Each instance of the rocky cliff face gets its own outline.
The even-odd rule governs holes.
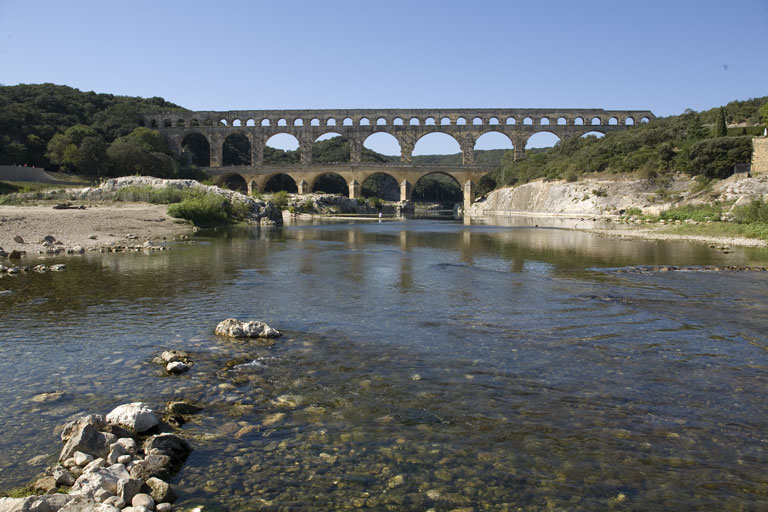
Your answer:
[[[679,176],[662,184],[643,179],[618,178],[614,180],[585,179],[574,182],[538,180],[518,186],[493,191],[485,198],[474,203],[468,212],[468,216],[501,215],[605,216],[620,215],[631,208],[639,208],[646,214],[655,214],[681,203],[710,202],[714,200],[730,201],[737,200],[741,203],[758,196],[768,197],[768,175],[751,178],[742,175],[723,180],[704,190],[697,186],[697,182],[686,176]]]

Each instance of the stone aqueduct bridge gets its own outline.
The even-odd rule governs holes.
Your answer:
[[[476,140],[487,132],[499,132],[509,137],[517,159],[524,158],[527,140],[536,133],[547,132],[554,134],[562,140],[592,132],[606,133],[626,129],[655,117],[651,111],[631,110],[576,109],[399,109],[358,109],[354,110],[272,110],[175,112],[143,115],[145,126],[156,129],[163,134],[173,151],[180,155],[184,150],[187,137],[200,135],[209,143],[210,165],[202,168],[220,183],[238,174],[244,179],[250,192],[255,190],[262,192],[267,182],[277,174],[286,174],[295,180],[299,194],[311,193],[315,181],[323,175],[335,172],[348,183],[350,199],[359,197],[362,184],[371,174],[382,173],[390,175],[400,184],[401,201],[410,200],[413,187],[425,175],[438,172],[452,176],[463,188],[465,208],[474,200],[474,189],[481,177],[495,169],[490,166],[475,165],[474,150]],[[424,136],[434,132],[448,134],[458,141],[464,162],[460,165],[421,165],[412,163],[412,153],[417,142]],[[379,132],[388,133],[397,139],[401,152],[400,164],[361,163],[363,145],[368,137]],[[349,141],[351,152],[349,162],[330,164],[313,163],[312,148],[319,137],[329,133],[339,134]],[[264,164],[264,148],[269,138],[280,133],[290,134],[299,141],[300,164]],[[223,165],[223,146],[226,139],[234,134],[243,134],[250,143],[250,165],[236,166]]]

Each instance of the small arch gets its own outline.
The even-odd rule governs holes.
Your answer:
[[[241,121],[240,119],[236,119],[232,122],[232,126],[235,127],[235,126],[238,127],[242,125]]]
[[[344,178],[340,175],[336,173],[326,173],[317,177],[314,182],[312,188],[312,193],[326,193],[346,196],[349,192],[349,186]]]
[[[223,183],[224,187],[230,190],[237,191],[242,193],[247,194],[248,188],[247,183],[243,176],[239,174],[232,174],[223,179]]]
[[[283,126],[287,126],[287,122],[285,118],[282,118],[278,120],[277,125],[278,127]]]
[[[567,125],[567,120],[565,117],[561,116],[557,118],[557,125]]]
[[[274,175],[267,180],[264,187],[264,193],[273,193],[281,191],[285,191],[294,194],[298,192],[298,188],[294,179],[287,174],[281,173]]]
[[[366,117],[362,117],[359,122],[359,126],[370,126],[370,120]]]
[[[219,123],[224,126],[228,126],[228,123],[226,119],[220,119]]]
[[[158,121],[156,119],[152,119],[150,123],[150,127],[154,128],[158,127]]]
[[[436,124],[435,118],[430,116],[425,119],[425,123],[423,124],[430,126],[435,126]]]
[[[296,118],[294,121],[293,125],[296,126],[303,126],[304,124],[304,123],[302,118]]]
[[[574,120],[573,124],[576,125],[585,125],[584,118],[580,117],[576,117]]]
[[[251,165],[251,144],[247,136],[241,132],[230,134],[224,141],[222,147],[222,166],[245,165]]]
[[[186,124],[184,119],[178,119],[176,123],[176,126],[179,127],[184,127],[185,125]]]
[[[647,117],[642,117],[640,121],[640,123],[649,123],[650,121],[651,120]]]
[[[214,121],[210,119],[206,119],[203,123],[204,126],[211,127],[214,125]]]
[[[618,125],[618,118],[614,116],[613,115],[610,119],[609,117],[608,124],[611,125]]]
[[[361,197],[377,197],[384,200],[393,201],[398,201],[400,198],[400,188],[395,178],[388,174],[381,172],[377,172],[367,177],[363,182],[361,188]]]
[[[342,125],[345,126],[353,126],[353,120],[349,117],[347,117],[343,119]]]
[[[140,119],[138,122],[139,126],[144,127],[145,125],[145,121],[144,119]]]
[[[192,119],[189,124],[190,127],[199,127],[200,125],[199,121],[196,119]]]
[[[505,124],[508,125],[516,125],[516,118],[514,117],[507,117],[505,121]]]
[[[440,172],[433,172],[424,175],[418,179],[414,185],[411,198],[413,202],[424,203],[457,203],[463,201],[463,193],[460,184],[451,175]]]
[[[449,125],[451,125],[451,121],[450,118],[446,117],[442,117],[440,121],[440,124],[444,126]]]
[[[466,119],[463,117],[458,117],[456,121],[456,125],[466,125],[467,123]]]
[[[163,120],[163,127],[167,128],[171,128],[172,126],[172,122],[170,119],[167,119]]]
[[[381,117],[376,120],[376,125],[379,126],[385,126],[387,125],[387,121],[385,118]]]
[[[254,119],[253,118],[249,118],[246,122],[246,126],[252,127],[256,124]]]
[[[393,125],[398,126],[400,126],[404,125],[404,122],[402,118],[400,117],[396,117],[393,121]]]
[[[481,125],[483,125],[483,120],[479,117],[474,117],[472,120],[472,124],[476,126]]]
[[[624,122],[625,125],[627,126],[631,126],[635,124],[635,121],[633,117],[627,117]]]
[[[270,120],[266,118],[262,119],[260,124],[262,127],[266,127],[270,126]]]
[[[421,124],[419,119],[416,117],[412,117],[409,121],[409,125],[415,126]]]
[[[491,125],[499,125],[499,119],[496,117],[491,117],[489,120],[488,124]]]
[[[310,126],[320,126],[320,120],[317,118],[312,118],[310,122]]]
[[[546,126],[550,125],[550,121],[548,117],[542,117],[541,119],[540,117],[539,124],[542,126]]]
[[[523,121],[523,124],[526,125],[533,125],[533,119],[530,117],[525,117]]]
[[[331,117],[332,118],[328,118],[326,122],[326,126],[337,126],[337,122],[336,119]]]
[[[598,117],[596,116],[591,119],[590,124],[594,126],[595,125],[602,125],[602,120]]]

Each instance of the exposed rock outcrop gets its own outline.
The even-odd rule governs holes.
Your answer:
[[[228,318],[218,324],[215,330],[215,334],[220,335],[238,338],[276,338],[281,336],[280,332],[264,323],[259,321],[255,321],[243,322],[233,318]]]

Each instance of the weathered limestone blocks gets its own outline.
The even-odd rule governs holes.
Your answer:
[[[228,318],[218,324],[215,330],[215,334],[220,335],[238,338],[246,337],[247,338],[276,338],[281,336],[281,333],[262,322],[256,321],[243,322],[233,318]]]

